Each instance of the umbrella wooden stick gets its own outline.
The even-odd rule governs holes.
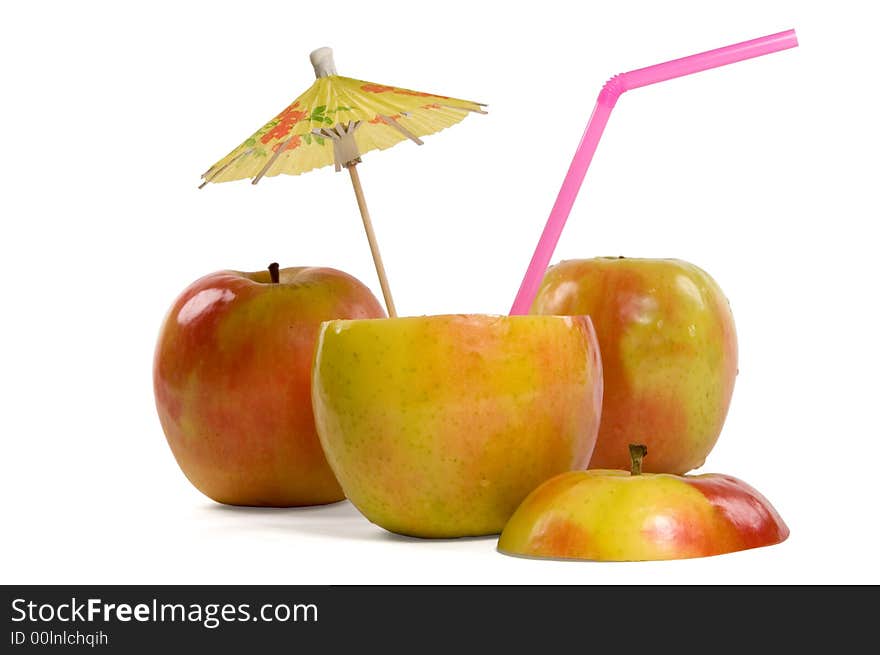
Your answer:
[[[397,315],[383,263],[365,199],[359,176],[356,167],[357,163],[352,163],[346,166],[350,175],[356,198],[371,251],[389,317],[396,317]]]
[[[348,169],[374,262],[389,317],[396,317],[397,315],[383,263],[365,199],[356,165],[360,160],[353,134],[360,125],[359,121],[355,123],[350,122],[346,125],[338,124],[331,130],[321,130],[322,135],[333,139],[336,147],[334,153],[338,172],[340,165]],[[317,78],[337,75],[331,48],[324,47],[311,52],[310,57]]]

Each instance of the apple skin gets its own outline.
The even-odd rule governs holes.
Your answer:
[[[601,364],[592,325],[587,317],[452,315],[376,320],[328,322],[321,329],[313,374],[313,407],[320,439],[331,467],[351,502],[372,522],[394,533],[435,538],[497,534],[526,495],[544,480],[560,472],[586,467],[595,443],[602,395]]]
[[[790,531],[772,505],[752,487],[733,477],[716,474],[681,476],[666,474],[632,475],[627,471],[594,469],[561,474],[547,481],[531,493],[508,522],[499,540],[498,548],[502,553],[536,557],[606,561],[634,561],[680,559],[715,555],[780,543],[788,537]]]
[[[311,367],[320,323],[331,318],[382,317],[385,311],[367,287],[353,277],[336,269],[303,267],[280,269],[278,283],[271,283],[268,271],[253,273],[222,271],[203,277],[188,287],[175,301],[161,328],[154,359],[154,388],[157,410],[167,441],[182,471],[197,489],[217,502],[235,505],[264,506],[298,506],[337,502],[345,497],[325,459],[315,431],[310,395]]]
[[[564,261],[548,269],[532,308],[532,313],[590,315],[596,329],[602,355],[605,391],[599,437],[589,468],[628,469],[627,444],[635,440],[646,444],[651,453],[645,470],[680,474],[701,466],[717,440],[727,414],[737,372],[737,338],[729,303],[714,280],[700,268],[683,261],[671,259],[600,258]]]

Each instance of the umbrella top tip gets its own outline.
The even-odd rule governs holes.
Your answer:
[[[317,78],[333,75],[337,75],[334,61],[332,48],[328,47],[321,47],[310,52],[310,60],[314,68],[315,74]]]

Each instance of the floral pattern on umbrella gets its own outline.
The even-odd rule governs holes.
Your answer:
[[[480,103],[334,75],[320,78],[305,92],[231,152],[212,166],[203,176],[203,186],[209,182],[224,182],[257,176],[269,158],[283,148],[282,153],[264,175],[269,177],[281,174],[296,175],[334,163],[333,149],[325,138],[313,134],[313,130],[341,123],[363,121],[355,136],[360,153],[388,148],[406,139],[407,135],[383,119],[390,119],[416,137],[432,134],[461,121],[470,112],[485,113]]]

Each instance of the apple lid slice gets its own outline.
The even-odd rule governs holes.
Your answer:
[[[790,531],[772,505],[757,491],[737,478],[718,474],[689,475],[641,474],[641,460],[648,452],[644,445],[631,445],[631,472],[599,469],[563,473],[543,483],[524,500],[506,525],[499,539],[498,550],[505,554],[531,557],[604,561],[637,561],[680,559],[715,555],[780,543],[788,537]]]

